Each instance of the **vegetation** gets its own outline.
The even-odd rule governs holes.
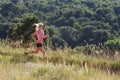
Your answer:
[[[0,65],[0,79],[5,80],[62,80],[106,80],[104,79],[111,80],[119,80],[120,78],[120,39],[120,0],[0,0]],[[49,38],[45,40],[45,47],[47,50],[47,62],[43,62],[42,54],[28,55],[27,56],[23,55],[24,51],[34,49],[33,41],[32,43],[31,39],[31,35],[34,31],[35,28],[32,25],[39,22],[43,22],[45,25],[45,34],[49,34]]]
[[[112,50],[112,51],[116,50],[120,50],[120,39],[117,39],[113,40],[107,40],[109,41],[105,42],[105,46]]]
[[[119,38],[120,26],[120,1],[118,0],[113,1],[111,0],[85,0],[44,0],[46,1],[40,0],[14,0],[1,0],[0,3],[0,17],[1,21],[0,26],[0,37],[2,38],[6,38],[6,37],[10,38],[14,40],[23,40],[28,41],[30,37],[29,36],[33,31],[35,29],[30,26],[34,23],[41,22],[43,22],[48,30],[49,35],[51,35],[49,40],[51,41],[53,45],[57,44],[59,46],[64,45],[64,43],[70,44],[68,45],[72,47],[89,44],[97,44],[101,43],[103,44],[108,40]]]
[[[104,51],[105,52],[102,52],[105,55],[101,55],[101,53],[102,50],[99,51],[94,49],[92,52],[92,54],[88,54],[87,50],[88,51],[89,51],[86,47],[85,51],[82,47],[77,47],[74,49],[72,49],[67,47],[63,49],[58,48],[56,51],[54,51],[49,48],[47,48],[47,58],[48,58],[47,62],[44,62],[42,56],[41,51],[40,54],[29,55],[25,56],[23,54],[26,48],[18,47],[11,47],[8,45],[1,43],[0,50],[0,79],[5,80],[11,79],[16,80],[55,80],[82,80],[80,79],[89,80],[103,80],[107,79],[112,80],[119,80],[120,78],[120,55],[118,54],[112,56],[112,57]],[[30,50],[35,48],[33,47],[29,47],[31,48],[27,48],[26,50]],[[93,48],[99,48],[97,47],[93,46],[95,47]],[[116,51],[116,53],[120,53],[118,52]]]

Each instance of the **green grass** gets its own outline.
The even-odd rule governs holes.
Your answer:
[[[19,48],[13,48],[9,46],[4,46],[3,43],[0,47],[0,80],[119,80],[120,78],[120,57],[118,54],[116,57],[110,58],[107,56],[100,56],[101,54],[97,56],[91,55],[87,55],[82,51],[81,51],[74,49],[69,48],[61,49],[57,49],[56,51],[50,50],[52,49],[47,49],[47,55],[48,59],[47,62],[44,62],[42,56],[43,55],[39,52],[40,54],[31,55],[25,56],[23,56],[25,49],[21,47]],[[30,50],[34,48],[30,48],[29,50]]]

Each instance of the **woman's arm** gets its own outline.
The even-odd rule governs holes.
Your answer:
[[[43,38],[48,38],[48,35],[44,35]]]
[[[36,33],[33,33],[31,36],[34,41],[37,42],[36,38],[35,40]]]
[[[43,38],[49,38],[47,37],[49,36],[44,34],[44,30],[42,30]]]

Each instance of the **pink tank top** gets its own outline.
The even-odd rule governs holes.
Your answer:
[[[38,30],[34,33],[37,35],[37,43],[39,43],[43,44],[44,32],[43,30]]]

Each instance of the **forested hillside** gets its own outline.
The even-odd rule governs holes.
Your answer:
[[[120,0],[0,0],[0,80],[120,80]],[[44,39],[45,50],[46,54],[41,52],[44,52],[43,48],[41,48],[41,45],[35,49],[35,45],[31,38],[31,34],[36,30],[32,25],[36,23],[40,23],[41,22],[45,24],[45,34],[47,34],[50,36],[46,39]],[[33,52],[37,52],[38,49],[42,50],[36,54],[31,53]],[[27,55],[27,51],[32,54],[30,54]],[[44,58],[45,54],[47,56]]]
[[[30,37],[30,35],[34,30],[34,29],[31,25],[38,22],[43,22],[46,26],[46,33],[49,33],[49,39],[52,43],[54,45],[63,45],[66,43],[73,47],[81,45],[92,44],[97,44],[102,43],[108,45],[113,42],[116,41],[116,43],[120,42],[119,38],[120,36],[120,0],[0,0],[0,38],[4,38],[5,39],[6,37],[10,38],[14,40],[19,40],[24,39],[22,40],[28,41]]]

